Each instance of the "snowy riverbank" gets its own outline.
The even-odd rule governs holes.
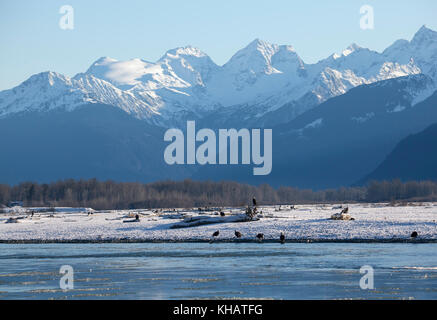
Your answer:
[[[419,236],[413,241],[422,242],[437,242],[437,203],[426,203],[419,205],[399,206],[395,207],[385,204],[357,204],[349,205],[349,212],[355,221],[330,220],[331,214],[342,211],[334,205],[302,205],[292,209],[284,205],[280,211],[272,206],[258,208],[263,212],[258,221],[242,222],[231,222],[240,220],[230,216],[239,215],[243,212],[243,208],[224,208],[228,223],[209,224],[186,228],[171,228],[189,217],[205,216],[220,217],[218,212],[199,212],[195,210],[146,210],[124,210],[90,213],[89,209],[81,213],[68,208],[54,212],[35,212],[33,216],[19,209],[16,213],[0,214],[0,242],[108,242],[187,241],[210,241],[212,234],[217,230],[221,231],[215,241],[237,241],[233,233],[236,229],[243,235],[238,241],[255,241],[257,233],[263,233],[266,242],[277,241],[281,232],[285,234],[287,241],[300,241],[389,242],[397,242],[412,241],[410,236],[413,231],[417,231]],[[140,221],[134,223],[135,213],[139,215]]]

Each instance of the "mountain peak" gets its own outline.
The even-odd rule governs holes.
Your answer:
[[[263,65],[267,64],[269,65],[271,61],[271,57],[278,51],[279,47],[257,38],[251,42],[245,47],[237,52],[230,60],[226,65],[232,65],[236,63],[240,66],[244,60],[244,64],[250,65],[250,63],[256,61],[257,64],[261,64]]]
[[[416,32],[416,34],[425,33],[436,33],[436,32],[429,28],[424,24],[425,25],[422,25],[420,29]]]
[[[58,81],[62,82],[66,82],[70,80],[69,78],[59,73],[51,71],[47,71],[36,74],[35,74],[30,77],[25,81],[24,80],[23,84],[28,85],[32,83],[43,83],[47,82],[49,85],[53,85],[54,83]]]
[[[187,46],[175,48],[167,51],[161,59],[168,58],[176,59],[180,57],[181,56],[190,56],[199,58],[206,57],[208,55],[199,49],[190,45]]]
[[[242,49],[235,53],[227,63],[223,67],[230,72],[236,75],[240,74],[244,74],[249,78],[244,81],[253,83],[255,81],[254,74],[269,74],[278,72],[272,66],[272,57],[278,50],[278,45],[271,45],[271,44],[259,39],[255,39]]]
[[[437,32],[433,30],[426,27],[426,25],[423,25],[416,33],[413,38],[411,42],[411,43],[416,44],[422,43],[426,41],[437,42]]]
[[[246,46],[249,47],[256,47],[254,48],[263,47],[267,47],[272,45],[270,43],[259,38],[257,38],[255,39]]]
[[[249,43],[243,50],[247,52],[250,51],[255,51],[259,52],[265,56],[270,56],[274,54],[278,49],[278,45],[269,43],[269,42],[256,38],[256,39]]]
[[[105,56],[103,57],[101,57],[95,61],[92,65],[92,66],[97,65],[95,66],[102,65],[106,65],[115,62],[119,61],[118,60]]]
[[[344,51],[343,49],[342,55],[344,56],[348,56],[348,55],[361,49],[363,48],[361,47],[355,43],[352,43],[352,44],[348,46]]]

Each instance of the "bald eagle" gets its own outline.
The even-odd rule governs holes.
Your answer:
[[[259,239],[257,240],[261,242],[264,238],[264,237],[263,233],[258,233],[256,236],[256,238]]]

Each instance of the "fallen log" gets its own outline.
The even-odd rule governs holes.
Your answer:
[[[355,220],[355,219],[351,217],[352,216],[346,213],[336,213],[332,215],[330,219],[333,220]]]
[[[245,214],[237,214],[239,215],[221,216],[201,216],[191,217],[187,218],[180,222],[174,224],[170,227],[171,229],[182,228],[193,227],[203,225],[211,224],[226,223],[247,222],[256,221],[260,219],[256,216],[252,218],[249,217]]]

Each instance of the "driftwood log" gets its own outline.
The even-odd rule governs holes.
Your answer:
[[[182,228],[193,227],[203,225],[211,224],[226,223],[247,222],[256,221],[260,218],[256,217],[249,218],[246,214],[237,214],[239,215],[221,216],[201,216],[191,217],[187,218],[180,222],[171,225],[170,229]]]
[[[351,217],[352,216],[346,213],[336,213],[332,215],[330,219],[333,220],[355,220],[355,219]]]

